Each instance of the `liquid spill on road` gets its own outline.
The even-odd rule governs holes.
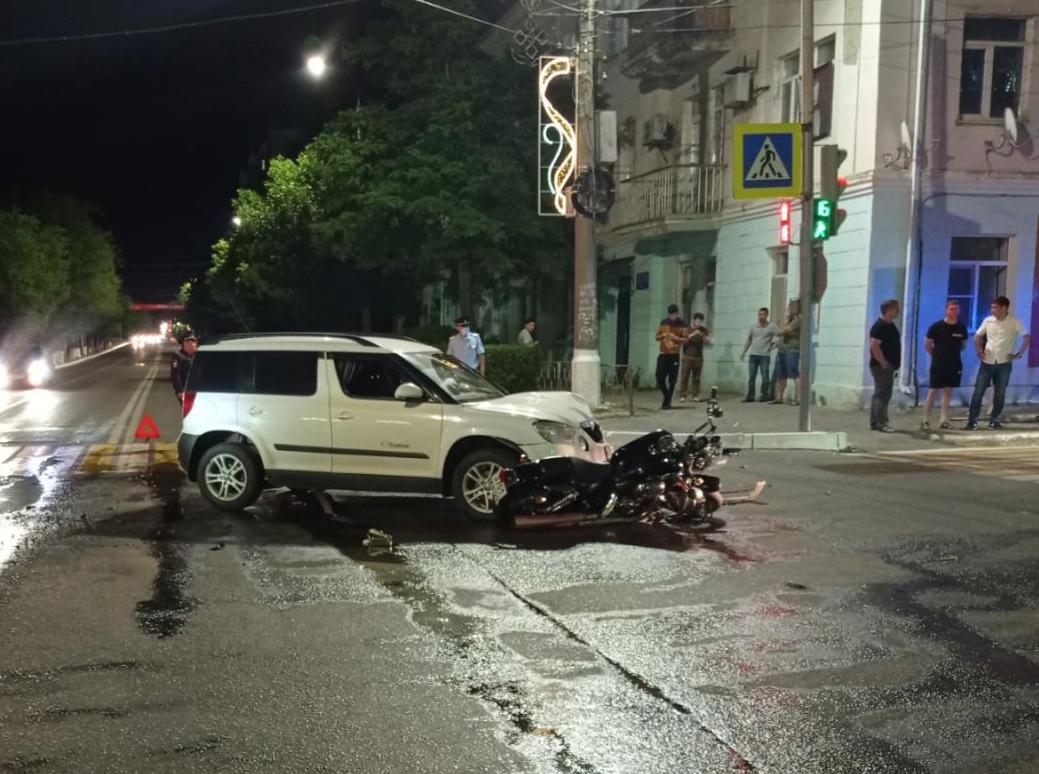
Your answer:
[[[198,600],[188,594],[186,588],[191,579],[184,543],[177,540],[176,525],[184,516],[180,500],[180,487],[184,476],[176,466],[161,464],[153,467],[145,479],[162,506],[162,521],[153,533],[150,553],[158,562],[156,576],[153,581],[151,598],[139,602],[136,607],[135,616],[138,626],[147,633],[160,639],[172,637],[182,630],[191,614],[198,606]]]

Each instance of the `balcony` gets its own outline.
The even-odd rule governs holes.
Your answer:
[[[642,91],[679,86],[716,61],[727,51],[732,33],[731,4],[697,8],[694,4],[703,0],[691,0],[689,13],[676,17],[674,8],[683,4],[668,0],[650,0],[639,7],[640,13],[630,15],[630,37],[621,71],[628,77],[642,81]],[[655,7],[661,7],[660,13],[649,12]]]
[[[721,165],[672,165],[623,179],[617,184],[615,203],[609,214],[609,227],[614,231],[682,222],[694,227],[701,225],[706,228],[715,228],[714,218],[722,213],[725,194],[725,167]]]

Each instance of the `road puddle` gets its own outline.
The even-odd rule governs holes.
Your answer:
[[[186,555],[187,544],[177,538],[176,525],[184,518],[180,498],[180,486],[183,481],[183,474],[176,466],[161,464],[153,467],[147,475],[146,480],[155,498],[162,504],[162,521],[152,534],[150,554],[157,560],[157,572],[152,584],[152,597],[138,602],[135,612],[136,623],[145,632],[161,640],[177,635],[184,627],[190,615],[200,603],[186,591],[192,578]]]

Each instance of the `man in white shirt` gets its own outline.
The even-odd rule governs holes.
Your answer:
[[[999,420],[1004,406],[1006,388],[1010,380],[1013,361],[1028,351],[1031,337],[1019,318],[1009,314],[1010,301],[1006,296],[995,298],[990,306],[992,314],[983,321],[975,335],[975,347],[980,361],[979,370],[969,410],[967,430],[976,430],[984,394],[991,382],[993,386],[993,403],[988,425],[989,429],[1000,429],[1002,425]],[[1018,336],[1023,340],[1020,349],[1014,349]]]
[[[448,346],[448,353],[459,361],[482,374],[485,374],[485,349],[479,334],[471,331],[469,317],[462,316],[455,320],[456,334],[449,339]]]

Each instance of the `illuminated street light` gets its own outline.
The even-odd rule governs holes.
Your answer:
[[[314,54],[307,57],[305,64],[308,72],[313,78],[318,79],[322,78],[326,71],[327,67],[327,63],[323,54]]]
[[[236,215],[232,217],[232,223],[235,228],[240,228],[242,224],[242,220],[240,216]]]

